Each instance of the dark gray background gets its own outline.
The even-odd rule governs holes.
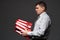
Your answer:
[[[34,4],[38,1],[40,0],[0,0],[0,40],[27,40],[25,38],[21,36],[14,32],[15,20],[19,18],[23,19],[24,20],[29,21],[33,23],[36,16],[36,13],[34,9]],[[47,13],[50,15],[52,22],[51,30],[50,35],[48,40],[60,40],[60,24],[59,26],[60,22],[60,11],[59,13],[60,9],[60,2],[59,4],[60,1],[58,0],[42,0],[45,1],[47,3],[47,7],[48,7]]]

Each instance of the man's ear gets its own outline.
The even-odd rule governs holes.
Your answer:
[[[45,7],[42,7],[43,12],[45,9]]]

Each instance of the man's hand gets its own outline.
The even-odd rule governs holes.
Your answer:
[[[26,30],[22,33],[22,36],[27,36],[28,30],[24,29]]]

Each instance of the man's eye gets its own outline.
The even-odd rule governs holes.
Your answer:
[[[37,7],[36,9],[38,9]]]

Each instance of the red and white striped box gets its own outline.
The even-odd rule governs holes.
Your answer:
[[[17,24],[15,26],[16,30],[15,31],[20,34],[24,32],[25,29],[28,29],[26,30],[31,31],[31,29],[32,23],[30,22],[19,19],[17,19],[15,24]]]

